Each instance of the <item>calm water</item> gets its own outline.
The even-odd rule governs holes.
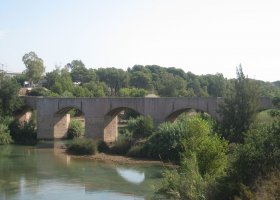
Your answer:
[[[115,200],[119,199],[124,200],[131,200],[150,199],[153,189],[159,180],[162,168],[158,166],[144,165],[137,166],[129,165],[118,165],[106,164],[99,162],[88,160],[75,159],[60,153],[57,149],[51,146],[59,146],[60,144],[54,144],[41,143],[37,147],[17,146],[12,145],[4,146],[0,146],[0,200],[53,200],[57,199],[62,200],[86,200],[90,199]]]

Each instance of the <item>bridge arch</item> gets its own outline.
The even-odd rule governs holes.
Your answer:
[[[19,125],[23,126],[24,123],[29,123],[35,113],[35,117],[36,115],[36,110],[32,107],[28,105],[24,105],[22,106],[13,113],[14,120],[15,118],[19,123]]]
[[[24,98],[26,104],[34,107],[37,111],[37,117],[38,139],[54,139],[53,133],[54,115],[58,116],[62,116],[69,111],[70,108],[77,108],[85,113],[85,122],[86,136],[89,137],[106,140],[104,136],[104,130],[107,131],[108,126],[123,108],[129,108],[136,111],[142,115],[147,116],[149,115],[153,118],[155,126],[169,119],[176,118],[181,113],[191,108],[208,113],[214,118],[219,120],[219,113],[217,113],[217,109],[223,101],[223,98],[206,97],[202,98],[198,97],[182,97],[178,98],[172,97],[146,98],[110,97],[112,98],[62,98],[44,97]],[[271,108],[273,107],[271,99],[265,98],[261,98],[261,108]]]
[[[84,117],[85,119],[83,111],[80,110],[80,108],[74,105],[72,106],[67,106],[60,108],[53,114],[53,120],[51,126],[53,126],[53,131],[49,134],[54,134],[51,137],[58,139],[63,139],[68,137],[68,131],[71,120],[72,117],[76,117],[78,115],[80,116],[80,120],[83,126],[84,126],[85,122]],[[73,111],[74,112],[70,114],[71,111]]]
[[[191,112],[192,111],[196,112],[197,113],[205,113],[212,117],[213,118],[213,116],[211,116],[211,114],[205,111],[199,109],[191,108],[184,108],[174,111],[167,116],[165,120],[166,121],[172,122],[176,121],[177,118],[181,115],[185,113],[186,113],[186,114]]]
[[[119,134],[119,130],[120,118],[121,118],[120,113],[123,111],[131,111],[135,114],[138,115],[142,115],[138,111],[130,107],[126,107],[120,106],[122,107],[117,107],[111,110],[106,114],[105,113],[104,120],[104,141],[109,142],[113,142],[117,140]]]

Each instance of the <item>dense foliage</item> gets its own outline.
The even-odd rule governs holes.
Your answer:
[[[243,141],[243,133],[248,130],[249,130],[250,126],[255,119],[256,114],[259,106],[259,92],[257,85],[249,79],[245,77],[242,70],[241,65],[237,70],[237,77],[234,81],[233,87],[228,91],[228,94],[224,100],[223,104],[220,106],[219,111],[222,119],[221,124],[222,132],[223,136],[231,142],[235,142],[242,143]]]
[[[222,179],[221,179],[219,188],[216,196],[223,199],[230,199],[239,197],[241,199],[258,199],[267,196],[267,199],[275,199],[279,198],[280,192],[278,187],[280,183],[279,175],[280,171],[280,124],[279,120],[277,120],[269,124],[261,124],[245,133],[244,144],[239,144],[230,156],[231,160],[228,170],[228,175]],[[271,176],[275,174],[275,178]]]
[[[11,116],[14,112],[15,111],[22,106],[22,101],[19,97],[18,94],[20,86],[16,81],[17,80],[7,77],[3,77],[1,81],[0,94],[0,116]]]
[[[41,78],[45,70],[44,64],[42,59],[38,57],[36,53],[34,52],[28,52],[30,53],[26,53],[23,57],[22,60],[26,67],[26,72],[25,70],[26,77],[27,77],[30,84],[33,85],[33,83],[38,83],[38,82]]]
[[[96,142],[91,139],[83,138],[76,138],[78,139],[74,139],[71,144],[67,147],[67,151],[72,154],[83,155],[92,155],[97,153],[97,147]]]
[[[24,74],[16,77],[17,81],[22,85],[24,78],[36,82],[42,78],[41,84],[51,92],[47,93],[40,93],[46,96],[83,97],[97,97],[112,96],[135,97],[142,97],[150,93],[153,93],[159,96],[173,97],[180,96],[195,96],[202,97],[206,96],[221,97],[225,97],[229,90],[235,85],[234,81],[226,79],[222,74],[218,73],[214,75],[209,74],[205,75],[196,75],[190,72],[185,72],[181,69],[172,67],[166,68],[155,65],[136,65],[126,70],[114,68],[101,68],[95,69],[86,67],[84,63],[80,60],[74,60],[63,67],[56,67],[56,69],[42,76],[43,64],[43,60],[37,56],[33,51],[24,56],[24,62],[27,68]],[[271,83],[254,80],[250,80],[260,88],[260,95],[270,97],[280,96],[280,88],[277,83]]]
[[[138,138],[142,137],[146,137],[152,134],[154,130],[153,119],[149,116],[146,117],[140,116],[136,118],[130,118],[132,119],[128,120],[127,126],[127,130],[132,133],[133,137]]]
[[[10,131],[8,127],[5,123],[0,122],[0,145],[7,144],[11,143],[12,141],[11,134],[10,136]]]
[[[152,152],[156,155],[168,157],[168,159],[173,159],[180,156],[180,165],[179,169],[173,170],[167,170],[163,175],[164,178],[159,189],[159,192],[166,195],[170,199],[205,199],[208,195],[207,193],[211,186],[215,183],[216,179],[224,175],[225,175],[225,170],[227,166],[227,142],[218,137],[217,135],[212,132],[212,128],[210,123],[202,119],[198,116],[194,116],[173,124],[166,124],[160,128],[159,134],[156,133],[149,141],[150,143],[148,152]],[[158,138],[159,143],[158,144],[154,138]]]
[[[77,138],[82,136],[84,131],[82,125],[80,121],[76,120],[71,120],[69,126],[67,134],[67,137],[70,139]]]
[[[21,123],[16,119],[10,123],[9,128],[11,133],[10,133],[12,138],[15,143],[27,145],[33,145],[37,143],[37,137],[36,126],[33,120],[31,120],[27,122]]]

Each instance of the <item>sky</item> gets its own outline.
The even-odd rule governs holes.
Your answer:
[[[243,72],[251,78],[267,81],[273,81],[280,80],[279,74],[280,68],[280,0],[274,0],[51,0],[0,0],[0,65],[4,64],[4,70],[12,72],[20,72],[26,69],[22,61],[23,54],[33,51],[44,60],[47,72],[53,70],[57,66],[63,66],[75,59],[82,60],[88,68],[113,67],[125,69],[136,64],[145,65],[158,65],[164,67],[172,67],[181,68],[186,72],[190,71],[196,75],[221,73],[228,78],[236,78],[236,67],[242,64]]]

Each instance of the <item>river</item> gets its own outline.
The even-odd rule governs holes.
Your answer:
[[[91,199],[114,200],[136,200],[149,199],[152,195],[154,187],[159,181],[162,167],[154,165],[124,165],[108,164],[101,162],[90,160],[74,158],[64,154],[53,146],[60,146],[53,143],[47,142],[43,142],[34,147],[27,146],[7,145],[0,146],[0,200],[7,200],[87,200]]]

